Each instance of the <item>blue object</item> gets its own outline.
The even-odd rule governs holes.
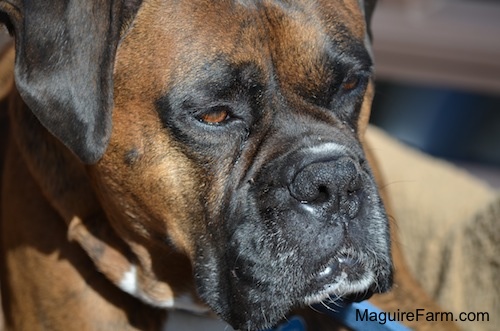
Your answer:
[[[262,330],[265,331],[307,331],[304,320],[299,316],[294,316],[278,326],[278,327],[274,329]]]

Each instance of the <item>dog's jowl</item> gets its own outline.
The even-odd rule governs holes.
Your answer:
[[[245,0],[44,1],[0,0],[0,17],[15,38],[15,86],[8,96],[9,135],[3,156],[2,209],[3,260],[2,293],[7,325],[14,330],[126,330],[159,328],[169,308],[213,312],[236,329],[257,330],[274,326],[294,309],[324,301],[345,298],[360,300],[392,287],[392,268],[388,220],[362,146],[373,90],[373,63],[367,26],[374,1],[348,0],[309,1]],[[6,52],[2,63],[10,63]]]

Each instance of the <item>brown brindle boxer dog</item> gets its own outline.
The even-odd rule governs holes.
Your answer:
[[[323,301],[347,297],[359,300],[392,288],[392,268],[388,221],[361,142],[367,123],[373,91],[373,64],[366,25],[375,1],[347,0],[286,1],[272,0],[156,0],[46,1],[0,0],[0,17],[15,38],[15,84],[7,98],[9,130],[6,134],[2,185],[2,298],[8,330],[160,330],[169,309],[210,310],[238,330],[258,330],[275,325],[294,309]],[[434,307],[408,275],[396,249],[396,290],[378,299],[379,308],[388,310]],[[2,68],[10,67],[11,49],[2,57]],[[420,328],[438,329],[434,324],[425,322]]]

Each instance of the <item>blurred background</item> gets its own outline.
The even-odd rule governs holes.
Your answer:
[[[377,81],[376,93],[371,121],[404,142],[432,155],[447,159],[489,182],[492,186],[500,188],[500,0],[379,0],[372,22]]]

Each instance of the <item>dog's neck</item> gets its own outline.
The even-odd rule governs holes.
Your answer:
[[[120,235],[112,224],[109,214],[102,207],[103,203],[95,193],[90,170],[85,166],[40,124],[20,98],[19,94],[13,93],[9,101],[18,104],[13,111],[9,113],[12,138],[10,141],[18,157],[22,158],[30,176],[43,194],[45,200],[65,223],[67,240],[75,242],[85,251],[101,274],[124,292],[130,294],[147,305],[161,308],[186,310],[196,314],[207,313],[208,308],[199,303],[191,279],[191,264],[186,256],[174,250],[168,251],[168,247],[149,247],[137,240]],[[45,141],[43,151],[33,149],[37,141]],[[40,157],[44,158],[47,162],[41,162]],[[56,220],[60,227],[60,220]]]

